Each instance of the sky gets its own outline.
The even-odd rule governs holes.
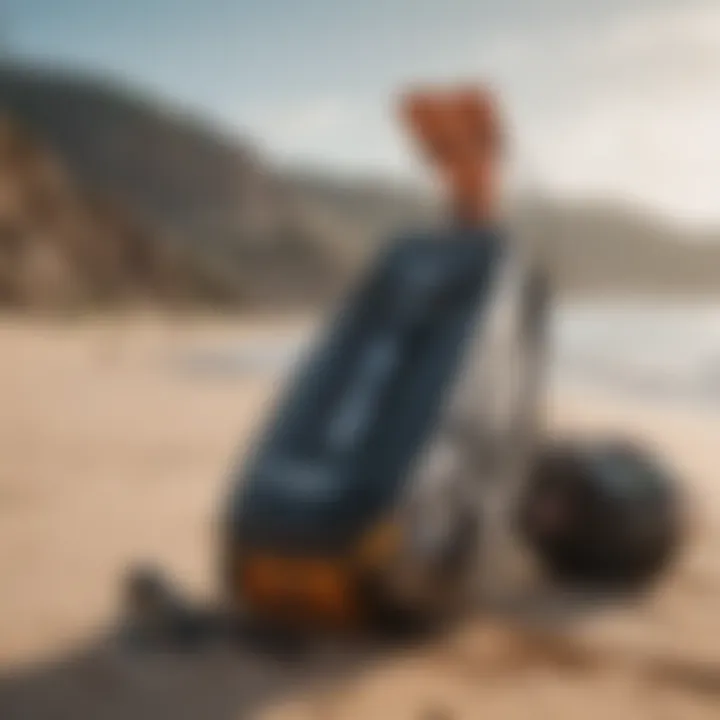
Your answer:
[[[418,169],[393,115],[393,97],[408,83],[420,81],[488,80],[497,89],[513,140],[512,168],[520,184],[562,196],[602,198],[640,205],[684,222],[720,223],[720,0],[250,0],[0,0],[0,45],[9,54],[115,77],[196,111],[256,141],[280,162],[308,162],[341,170],[407,175]]]

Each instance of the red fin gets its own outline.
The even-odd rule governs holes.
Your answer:
[[[429,162],[437,167],[449,193],[451,206],[455,215],[463,222],[477,225],[492,221],[498,205],[500,147],[500,122],[494,101],[489,92],[481,89],[460,87],[442,90],[420,89],[409,92],[402,98],[401,109],[403,119]]]

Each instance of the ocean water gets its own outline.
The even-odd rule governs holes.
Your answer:
[[[605,389],[654,399],[697,403],[720,409],[720,303],[615,301],[602,303],[587,303],[557,308],[554,313],[551,335],[551,365],[553,382],[588,384]]]
[[[558,306],[553,312],[550,335],[550,380],[555,385],[578,384],[647,399],[688,402],[720,409],[720,304],[619,301]],[[283,374],[307,351],[310,336],[303,331],[255,341],[250,339],[236,345],[188,348],[171,358],[173,367],[191,375],[212,375]]]

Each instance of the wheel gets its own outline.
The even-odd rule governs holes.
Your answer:
[[[421,590],[419,595],[398,593],[397,586],[387,585],[388,576],[365,577],[359,588],[359,594],[371,625],[390,635],[413,635],[438,629],[458,614],[461,609],[467,606],[477,566],[480,534],[480,517],[468,507],[456,507],[451,513],[453,519],[442,542],[434,547],[429,556],[407,560],[421,564]]]
[[[544,449],[536,460],[520,513],[521,530],[544,567],[552,577],[564,584],[597,588],[639,589],[651,583],[669,566],[682,540],[683,512],[678,482],[643,449],[622,442],[610,441],[585,447],[568,443]]]

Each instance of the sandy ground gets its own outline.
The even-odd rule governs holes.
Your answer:
[[[226,720],[248,717],[287,718],[522,718],[627,720],[720,717],[720,418],[645,406],[585,392],[555,393],[549,408],[549,428],[576,432],[621,431],[653,444],[684,476],[695,517],[692,540],[676,570],[651,597],[636,607],[603,611],[552,632],[518,628],[508,621],[485,617],[470,621],[424,647],[390,654],[356,648],[333,649],[305,662],[290,663],[219,647],[200,656],[129,657],[108,645],[105,636],[117,615],[118,581],[129,564],[139,560],[157,561],[199,595],[212,593],[214,513],[225,489],[228,469],[252,440],[252,433],[277,385],[272,374],[192,376],[170,366],[168,353],[208,343],[275,336],[284,324],[258,321],[171,323],[135,319],[69,324],[4,320],[0,331],[0,718],[155,718]]]

